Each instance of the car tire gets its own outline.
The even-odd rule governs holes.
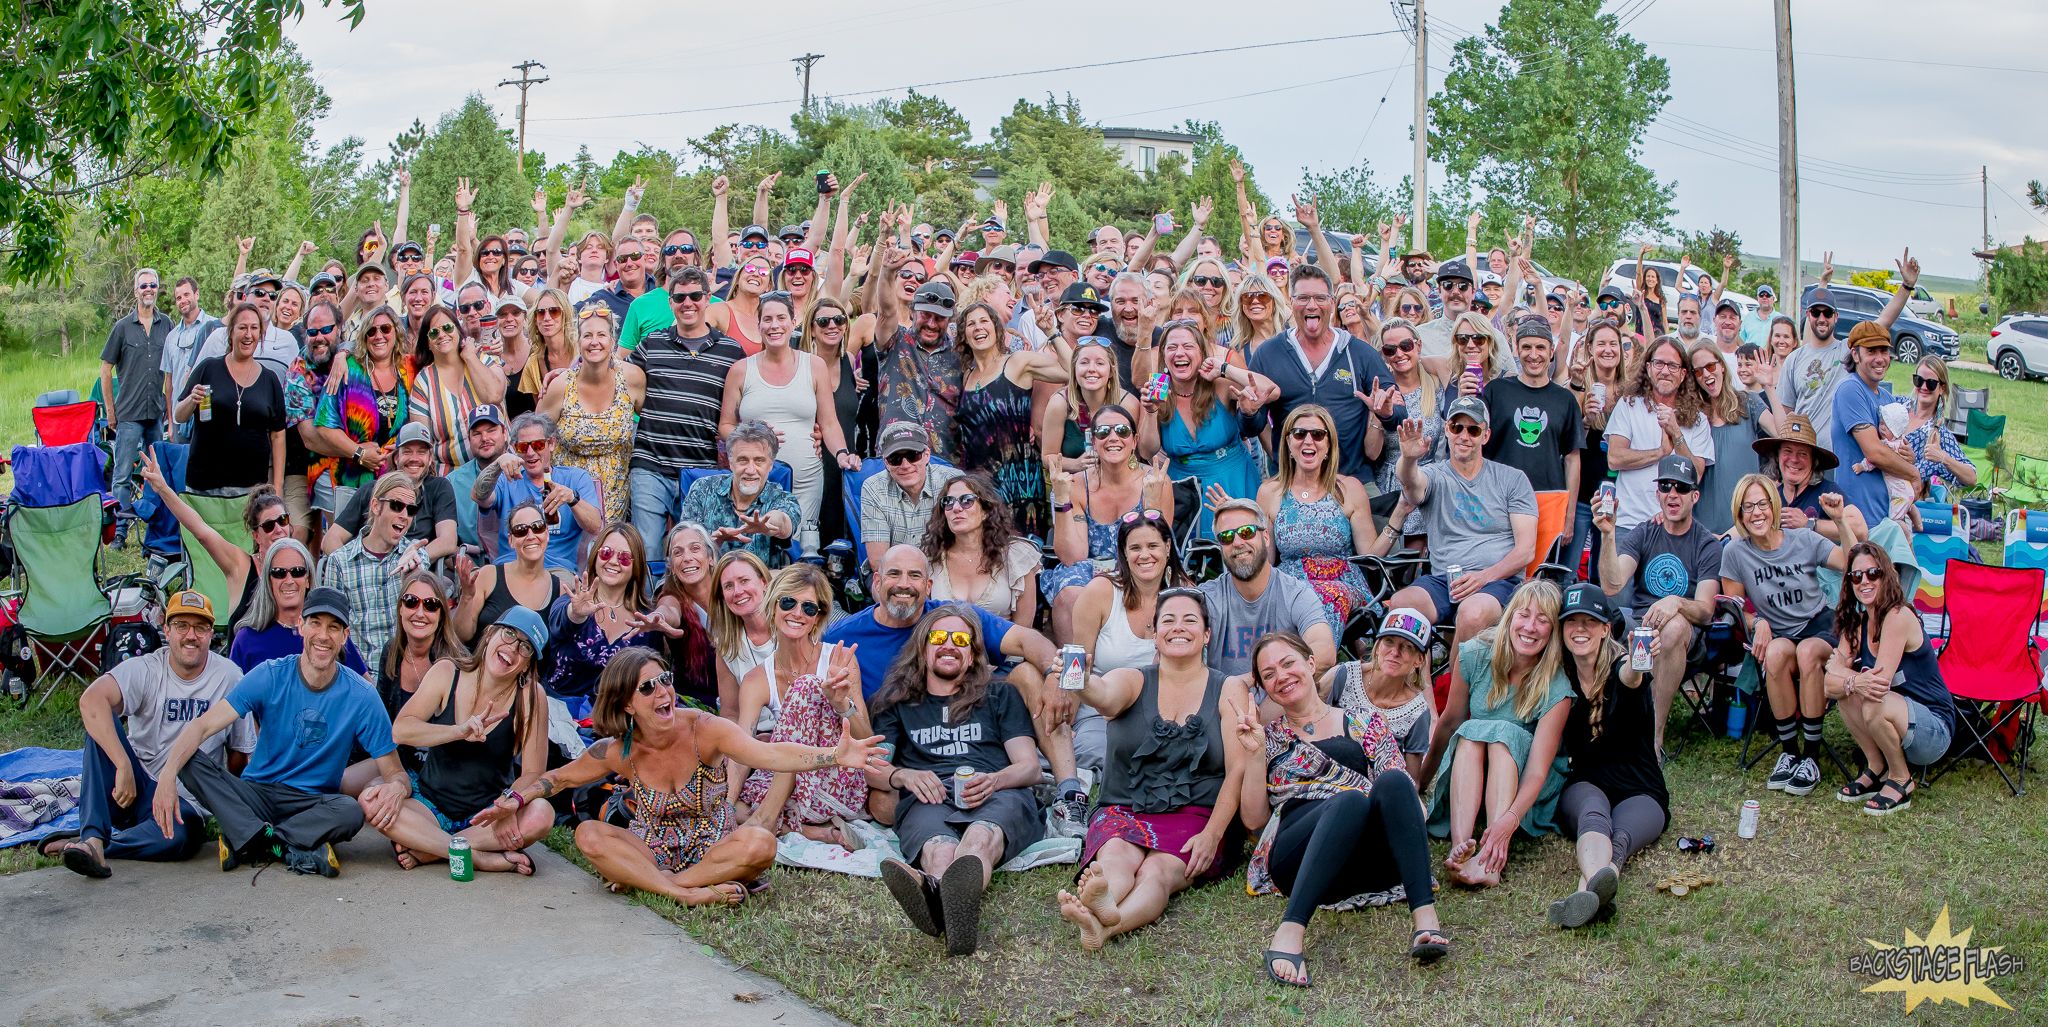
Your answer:
[[[2028,370],[2019,354],[2016,350],[2008,349],[2000,353],[1996,361],[1997,371],[2002,378],[2011,381],[2024,381],[2029,377]]]
[[[1924,352],[1921,340],[1915,335],[1901,335],[1894,342],[1895,361],[1902,364],[1917,365]]]

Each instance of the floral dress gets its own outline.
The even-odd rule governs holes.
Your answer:
[[[632,454],[636,416],[623,376],[614,370],[614,390],[611,402],[604,410],[594,413],[586,410],[576,398],[582,368],[571,374],[568,397],[559,420],[559,464],[585,470],[600,484],[607,523],[629,517],[628,462]]]
[[[1045,471],[1031,418],[1032,398],[1031,389],[1018,385],[1000,371],[986,387],[963,390],[953,423],[961,469],[988,473],[1009,505],[1017,533],[1043,540],[1049,539],[1051,521]]]
[[[600,623],[604,613],[594,613],[578,625],[567,615],[572,597],[562,594],[549,608],[546,619],[550,633],[542,681],[547,696],[562,701],[573,720],[588,718],[599,676],[613,655],[628,647],[641,646],[663,651],[667,639],[653,631],[629,630],[615,639],[608,639]]]
[[[1346,559],[1355,553],[1351,523],[1334,492],[1308,504],[1298,501],[1292,490],[1285,490],[1274,526],[1274,539],[1279,570],[1307,581],[1322,600],[1326,618],[1335,637],[1341,637],[1344,623],[1354,611],[1367,607],[1371,600],[1371,592],[1359,568]]]
[[[1370,773],[1360,774],[1339,763],[1286,725],[1284,716],[1265,724],[1265,766],[1269,808],[1274,811],[1257,843],[1247,869],[1246,892],[1253,896],[1276,894],[1281,891],[1270,870],[1271,852],[1290,802],[1327,799],[1347,790],[1369,794],[1378,775],[1391,771],[1407,772],[1400,748],[1384,717],[1373,711],[1362,718],[1347,710],[1343,715],[1342,733],[1360,744]],[[1382,906],[1406,899],[1405,887],[1396,883],[1391,889],[1364,892],[1318,908],[1338,912]]]
[[[780,695],[780,704],[769,740],[826,748],[836,747],[843,731],[843,718],[826,692],[825,680],[836,645],[823,645],[815,672],[796,677]],[[773,829],[779,835],[806,825],[828,823],[834,815],[846,816],[863,812],[868,798],[865,775],[856,769],[835,766],[795,774],[795,785]],[[771,789],[775,773],[757,769],[751,772],[741,790],[741,800],[751,807],[758,807]],[[767,676],[771,696],[777,693],[773,655],[761,665]]]

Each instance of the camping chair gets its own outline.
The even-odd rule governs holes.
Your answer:
[[[1534,556],[1525,573],[1529,578],[1546,578],[1562,588],[1576,577],[1576,568],[1566,564],[1565,548],[1569,545],[1576,504],[1573,494],[1563,491],[1543,491],[1535,493],[1538,510]]]
[[[1922,523],[1921,530],[1912,534],[1912,552],[1921,572],[1918,583],[1909,594],[1915,610],[1926,615],[1942,613],[1945,587],[1945,571],[1934,569],[1947,567],[1951,561],[1972,562],[1976,560],[1975,550],[1969,539],[1969,513],[1960,506],[1923,501],[1916,504]]]
[[[184,553],[183,561],[167,568],[164,579],[165,583],[182,578],[183,587],[201,592],[211,601],[217,611],[233,611],[241,597],[228,595],[225,573],[191,532],[181,527],[179,534]],[[194,510],[207,525],[236,547],[246,551],[251,544],[253,537],[242,519],[247,497],[233,496],[228,497],[181,493],[180,498]],[[223,623],[216,626],[219,631],[229,631],[233,626]]]
[[[98,403],[80,397],[76,390],[67,389],[42,394],[37,399],[31,413],[38,444],[45,447],[56,447],[87,442],[99,437],[94,429],[99,422],[100,408]]]
[[[36,651],[35,663],[44,686],[39,707],[55,689],[64,671],[94,670],[101,631],[114,614],[113,592],[146,582],[135,574],[102,581],[102,505],[97,496],[86,496],[64,506],[12,506],[5,518],[18,560],[15,586],[8,594],[19,599],[16,627]]]
[[[2002,565],[2009,568],[2033,568],[2048,571],[2048,513],[2016,508],[2007,512],[2005,519]],[[2048,605],[2048,590],[2044,590],[2043,602]]]
[[[2048,459],[2016,454],[2013,458],[2013,465],[2010,483],[2002,489],[1995,490],[1994,494],[2012,505],[2040,510],[2048,507]]]
[[[1705,627],[1696,629],[1687,656],[1687,662],[1676,694],[1688,707],[1694,720],[1711,736],[1723,732],[1727,713],[1718,700],[1721,696],[1732,693],[1748,653],[1749,639],[1742,603],[1733,597],[1724,595],[1716,597],[1713,617]],[[1667,742],[1674,736],[1667,726]]]
[[[1989,388],[1975,389],[1957,387],[1953,391],[1953,400],[1951,415],[1946,423],[1948,430],[1960,440],[1967,438],[1970,428],[1969,414],[1973,412],[1988,412]]]
[[[1988,759],[2015,797],[2022,794],[2036,716],[2048,690],[2043,680],[2042,649],[2044,640],[2033,633],[2042,614],[2045,571],[2039,568],[2005,568],[1955,560],[1946,569],[1946,630],[1958,621],[1968,621],[1969,631],[1947,631],[1938,658],[1944,682],[1957,706],[1957,732],[1946,756],[1927,772],[1930,783],[1965,756],[1976,754]],[[2014,763],[2017,779],[2006,768],[2007,759]]]
[[[682,503],[696,482],[705,478],[730,476],[728,469],[715,468],[687,468],[678,472],[678,488],[676,506],[670,513],[671,519],[680,522]],[[658,581],[665,573],[665,550],[660,539],[642,540],[649,554],[650,577]],[[772,465],[767,480],[793,494],[793,469],[786,463],[777,459]],[[801,524],[789,540],[789,556],[791,564],[805,558],[805,554],[801,539]],[[662,559],[654,559],[658,551]]]

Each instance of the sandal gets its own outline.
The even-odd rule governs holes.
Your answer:
[[[1441,929],[1418,929],[1413,934],[1409,955],[1422,965],[1430,965],[1449,954],[1450,935]]]
[[[1308,988],[1312,983],[1303,958],[1303,953],[1289,953],[1269,949],[1264,952],[1263,966],[1268,979],[1277,984],[1289,987]],[[1299,975],[1300,980],[1291,980],[1281,977],[1273,968],[1276,962],[1291,966]]]
[[[55,859],[61,858],[62,845],[80,837],[79,832],[60,830],[47,835],[37,843],[37,853],[40,857]]]
[[[83,876],[94,879],[105,879],[111,876],[111,870],[102,851],[81,839],[70,839],[58,850],[66,868]]]
[[[1911,803],[1911,781],[1903,782],[1886,779],[1882,783],[1876,795],[1865,802],[1863,808],[1866,814],[1874,816],[1885,816],[1909,808]],[[1897,792],[1900,798],[1892,799],[1886,794],[1887,790]]]
[[[1880,791],[1884,782],[1877,772],[1867,769],[1837,791],[1836,798],[1844,803],[1861,801]]]

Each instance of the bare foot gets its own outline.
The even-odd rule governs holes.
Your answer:
[[[1499,883],[1498,875],[1493,875],[1491,880],[1472,863],[1472,858],[1478,848],[1477,840],[1469,839],[1453,848],[1444,862],[1454,882],[1467,887],[1482,888]]]
[[[628,894],[630,890],[627,886],[616,882],[606,881],[605,888],[609,893],[622,895]]]
[[[1100,951],[1105,942],[1105,928],[1082,901],[1068,891],[1062,890],[1058,894],[1058,905],[1061,916],[1079,928],[1082,947],[1088,951]]]
[[[855,847],[850,844],[848,838],[835,826],[830,824],[816,825],[805,824],[799,827],[799,832],[805,837],[810,840],[833,845],[852,851]]]
[[[531,876],[534,871],[531,859],[522,851],[499,852],[483,850],[477,850],[472,853],[475,869],[481,872],[516,872],[524,876]]]
[[[1079,884],[1079,898],[1093,914],[1095,919],[1106,927],[1118,926],[1121,918],[1115,903],[1109,896],[1105,878],[1092,866],[1083,874]]]
[[[394,859],[401,868],[408,871],[416,868],[420,862],[416,854],[404,846],[394,842],[392,846],[394,851]]]
[[[674,898],[688,906],[724,905],[736,905],[745,900],[747,894],[745,886],[735,882],[722,882],[710,887],[687,888]]]

